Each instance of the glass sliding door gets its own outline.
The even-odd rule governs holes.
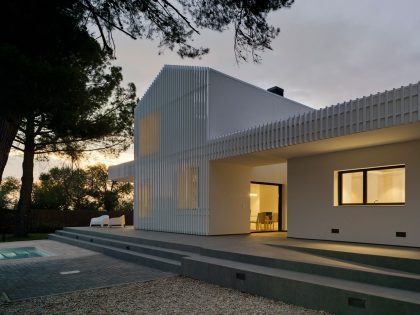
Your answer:
[[[279,231],[279,227],[281,227],[281,185],[277,184],[265,183],[251,182],[250,187],[250,205],[251,209],[250,214],[250,228],[251,232],[256,232]]]

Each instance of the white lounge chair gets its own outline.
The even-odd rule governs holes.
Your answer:
[[[125,215],[121,215],[120,217],[110,218],[109,222],[108,227],[117,226],[125,227]]]
[[[96,225],[100,225],[102,228],[104,225],[108,225],[109,227],[110,220],[108,215],[103,215],[99,217],[92,218],[90,222],[90,226]]]

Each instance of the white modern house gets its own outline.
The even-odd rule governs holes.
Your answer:
[[[287,231],[287,237],[413,246],[420,247],[420,83],[418,83],[316,110],[284,97],[282,89],[275,87],[267,91],[209,68],[165,65],[140,101],[135,111],[135,160],[131,162],[109,168],[109,178],[115,180],[133,180],[135,184],[134,226],[138,229],[204,235],[238,234],[263,231]]]

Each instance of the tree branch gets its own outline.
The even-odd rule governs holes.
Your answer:
[[[106,41],[101,25],[98,18],[102,19],[104,21],[130,37],[133,39],[137,39],[134,35],[126,31],[122,28],[118,26],[114,23],[97,13],[95,9],[92,5],[88,0],[84,0],[85,3],[86,1],[86,5],[82,3],[80,4],[89,10],[92,13],[95,20],[101,33],[102,41]],[[110,48],[108,44],[105,45],[109,48]]]
[[[82,2],[81,4],[88,9],[91,13],[95,21],[97,26],[100,33],[101,38],[105,49],[107,50],[111,50],[111,48],[108,44],[100,22],[94,8],[93,7],[89,1],[85,0],[85,1],[87,4],[88,5],[84,5]]]
[[[105,146],[98,148],[87,149],[75,150],[75,152],[80,153],[87,152],[100,151],[112,148],[119,145],[125,141],[127,140],[125,139],[111,145]],[[65,153],[69,151],[67,150],[46,150],[48,151],[43,151],[35,152],[36,155],[44,154],[57,153]]]
[[[189,21],[184,15],[180,13],[178,9],[172,5],[169,1],[165,0],[162,0],[163,2],[164,3],[171,7],[178,15],[178,16],[182,18],[185,22],[192,30],[198,34],[200,34],[200,33],[197,29],[193,27]]]

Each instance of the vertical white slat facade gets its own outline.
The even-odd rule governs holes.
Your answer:
[[[420,121],[420,82],[410,85],[342,103],[317,110],[313,110],[279,121],[274,121],[231,134],[210,140],[210,159],[215,160],[288,146],[364,132],[390,127],[409,124]],[[231,143],[240,143],[234,147]]]
[[[208,92],[208,68],[171,66],[165,66],[159,74],[137,106],[135,112],[135,206],[134,223],[136,228],[147,230],[175,232],[182,233],[204,235],[208,234],[208,181],[207,134]],[[196,168],[198,172],[198,207],[194,209],[179,209],[179,183],[181,170],[186,168]],[[158,150],[149,154],[145,154],[141,152],[142,141],[152,141],[159,140]],[[154,115],[159,117],[158,128],[141,128],[141,122]],[[148,198],[148,210],[142,212],[142,198]],[[142,185],[147,185],[148,195],[142,194]],[[153,142],[145,147],[154,147]],[[152,134],[159,131],[158,135]]]

